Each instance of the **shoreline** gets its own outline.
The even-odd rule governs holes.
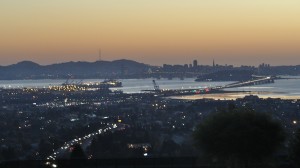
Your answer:
[[[281,92],[267,92],[265,91],[261,92],[256,92],[247,91],[243,92],[239,92],[221,93],[203,94],[192,95],[182,96],[174,96],[166,97],[172,99],[191,100],[205,99],[224,100],[235,100],[241,98],[245,98],[243,97],[251,95],[258,96],[259,98],[266,99],[271,98],[275,99],[279,98],[282,99],[291,100],[300,99],[300,96],[287,95],[283,95],[285,94]]]

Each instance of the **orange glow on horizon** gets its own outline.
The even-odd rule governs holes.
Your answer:
[[[186,1],[178,0],[167,1],[163,0],[142,1],[138,0],[82,1],[61,0],[45,1],[29,0],[22,2],[13,0],[0,3],[0,18],[1,22],[0,33],[0,57],[3,65],[17,62],[23,60],[32,60],[39,63],[46,64],[67,61],[97,61],[99,46],[103,51],[104,60],[111,60],[125,58],[156,65],[164,63],[189,63],[193,58],[205,63],[210,63],[213,58],[224,64],[252,64],[256,65],[261,62],[265,62],[273,64],[300,64],[300,20],[300,0],[267,0],[263,1],[259,0],[246,1],[234,0],[222,1],[218,0],[206,1],[190,0]]]

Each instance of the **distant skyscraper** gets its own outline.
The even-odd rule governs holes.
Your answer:
[[[193,67],[197,67],[198,65],[197,60],[194,60],[193,63]]]
[[[213,58],[213,67],[215,67],[215,62]]]

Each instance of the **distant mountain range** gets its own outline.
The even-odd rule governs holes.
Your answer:
[[[113,78],[117,79],[124,78],[146,78],[148,77],[161,78],[184,77],[194,77],[198,76],[198,82],[199,81],[211,80],[214,81],[226,81],[231,80],[235,81],[238,79],[243,80],[248,79],[251,74],[266,75],[300,75],[300,65],[292,66],[266,66],[252,67],[248,66],[244,67],[222,66],[208,66],[188,67],[181,65],[171,65],[164,67],[157,67],[134,61],[122,59],[123,60],[107,61],[85,62],[69,62],[47,65],[42,65],[29,61],[23,61],[16,64],[5,66],[0,66],[0,80],[34,79],[65,79],[74,78],[81,79],[96,78],[100,79],[109,78]],[[150,68],[153,73],[148,73]],[[199,76],[197,74],[203,74]]]
[[[127,75],[144,72],[148,71],[152,66],[141,63],[135,61],[122,59],[123,60],[107,61],[85,62],[68,62],[56,64],[46,65],[40,65],[36,63],[29,61],[23,61],[16,64],[5,66],[0,66],[0,79],[3,80],[8,79],[6,80],[17,79],[46,79],[51,78],[49,79],[62,78],[93,78],[97,77],[102,78],[116,76]]]

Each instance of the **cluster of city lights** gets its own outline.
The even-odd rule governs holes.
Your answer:
[[[49,86],[49,89],[55,91],[65,91],[69,92],[76,91],[83,91],[87,90],[87,88],[82,86],[76,85],[64,85],[60,86]]]

